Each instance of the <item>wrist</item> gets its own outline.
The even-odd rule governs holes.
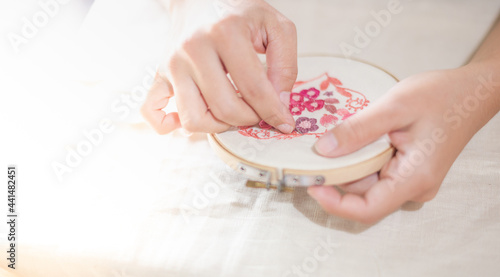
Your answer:
[[[468,79],[472,87],[469,88],[468,95],[474,96],[486,103],[487,112],[491,113],[491,118],[500,111],[500,58],[490,58],[492,59],[472,61],[468,64],[464,66],[459,70],[463,71],[465,75],[464,78]]]
[[[453,91],[453,102],[452,106],[454,111],[461,111],[456,115],[459,115],[464,124],[462,131],[468,130],[471,134],[475,134],[480,129],[494,116],[500,111],[500,67],[493,62],[487,61],[485,62],[473,62],[459,68],[451,70],[455,86],[451,88]]]

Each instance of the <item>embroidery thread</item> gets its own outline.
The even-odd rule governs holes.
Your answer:
[[[296,121],[296,130],[289,134],[284,134],[276,130],[264,121],[262,121],[256,126],[245,126],[239,127],[239,133],[244,136],[251,137],[258,139],[291,139],[307,135],[312,135],[318,138],[324,134],[328,129],[334,127],[354,114],[368,106],[370,102],[362,93],[345,87],[339,79],[329,76],[326,72],[317,77],[309,80],[296,82],[290,94],[290,100],[289,109]]]

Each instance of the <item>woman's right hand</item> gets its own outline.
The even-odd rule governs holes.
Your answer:
[[[141,110],[143,115],[158,133],[166,134],[181,126],[188,131],[214,133],[225,131],[232,126],[245,126],[252,125],[264,120],[284,133],[291,133],[296,126],[287,106],[280,99],[280,91],[291,91],[297,75],[297,51],[296,30],[293,23],[264,1],[241,1],[228,9],[226,15],[212,23],[199,25],[184,39],[172,44],[174,48],[170,52],[166,71],[157,73],[155,81]],[[162,110],[168,103],[169,98],[175,95],[178,113],[165,114]],[[177,14],[173,15],[173,26],[183,26],[190,17]],[[258,58],[257,53],[266,53],[267,72]],[[239,91],[239,95],[227,75],[228,73]],[[187,28],[178,28],[185,31]]]

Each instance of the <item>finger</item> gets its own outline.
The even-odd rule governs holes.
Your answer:
[[[216,52],[209,47],[204,47],[203,44],[198,46],[196,52],[191,54],[191,58],[197,61],[192,66],[194,80],[199,88],[212,114],[219,120],[234,126],[249,126],[257,123],[261,120],[254,110],[240,97],[239,97],[227,76]]]
[[[344,184],[338,185],[339,188],[343,191],[348,193],[352,193],[360,195],[364,195],[375,183],[379,180],[378,173],[374,173],[366,177],[356,181]]]
[[[173,75],[173,85],[177,93],[176,96],[176,102],[178,111],[180,115],[180,121],[183,128],[190,132],[218,133],[227,130],[231,126],[216,119],[209,110],[200,93],[199,89],[189,75],[181,73],[177,73]]]
[[[274,24],[266,28],[267,38],[266,56],[267,68],[267,75],[273,86],[277,92],[288,91],[290,92],[296,80],[298,71],[297,64],[297,34],[295,25],[289,20],[281,16]]]
[[[327,212],[335,215],[369,224],[372,224],[398,209],[405,203],[410,200],[423,193],[427,189],[421,184],[426,178],[422,179],[422,172],[417,172],[415,167],[411,171],[412,166],[408,159],[410,155],[405,155],[400,153],[393,157],[386,165],[379,175],[380,180],[371,186],[364,195],[360,195],[349,193],[342,195],[332,187],[326,186],[316,186],[308,188],[308,192],[320,205]]]
[[[218,52],[225,66],[242,95],[244,100],[256,111],[260,118],[279,130],[284,133],[291,133],[295,127],[295,122],[288,109],[280,100],[278,94],[269,80],[263,67],[259,60],[255,51],[249,40],[249,34],[240,31],[247,28],[234,26],[235,30],[231,29],[227,30],[229,33],[219,37],[223,40],[218,45]]]
[[[358,113],[331,130],[324,135],[316,142],[315,147],[316,151],[321,155],[331,157],[341,156],[355,151],[378,139],[385,134],[403,127],[410,123],[407,119],[401,116],[402,113],[397,113],[398,107],[392,107],[387,101],[381,100],[369,108]]]
[[[141,108],[141,113],[148,123],[160,134],[166,134],[176,129],[181,127],[181,126],[178,114],[174,112],[167,114],[161,109],[165,108],[168,104],[169,98],[173,96],[173,90],[169,81],[164,79],[157,73],[154,78],[154,82],[148,93],[146,99]]]
[[[376,183],[362,196],[352,193],[348,193],[341,195],[334,187],[328,186],[313,186],[308,188],[309,195],[316,200],[319,204],[326,212],[342,217],[358,221],[367,224],[372,224],[398,209],[399,207],[410,199],[407,190],[401,188],[405,185],[397,184],[392,180],[388,178],[380,180]]]
[[[422,203],[430,201],[435,198],[438,192],[439,188],[439,186],[437,186],[436,189],[431,190],[427,191],[422,194],[411,199],[411,201],[419,203]]]

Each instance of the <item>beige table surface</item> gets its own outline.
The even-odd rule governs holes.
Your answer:
[[[168,40],[166,16],[160,5],[152,1],[97,0],[77,37],[43,45],[35,42],[12,66],[13,77],[3,81],[16,93],[2,94],[2,123],[16,135],[2,138],[2,164],[18,163],[20,180],[18,199],[19,219],[18,276],[294,276],[297,269],[307,276],[500,276],[500,114],[492,119],[469,143],[450,170],[436,198],[424,205],[409,204],[371,227],[326,214],[302,189],[289,193],[244,188],[245,181],[216,157],[203,135],[186,136],[179,132],[164,136],[156,135],[138,115],[138,102],[133,102],[128,112],[116,109],[147,74],[148,68],[154,68]],[[400,78],[428,70],[456,67],[464,63],[479,44],[500,11],[500,1],[426,1],[400,1],[403,9],[356,57],[381,66]],[[339,43],[353,41],[355,27],[363,28],[372,18],[370,12],[384,9],[389,1],[296,0],[272,0],[272,4],[297,24],[300,54],[340,54]],[[63,162],[69,150],[85,139],[83,132],[96,128],[102,118],[112,118],[114,127],[80,164],[59,181],[52,168],[53,162]],[[2,257],[0,275],[7,276],[6,263]],[[1,242],[1,249],[6,249],[5,235]],[[2,234],[6,235],[6,225],[2,224]]]

